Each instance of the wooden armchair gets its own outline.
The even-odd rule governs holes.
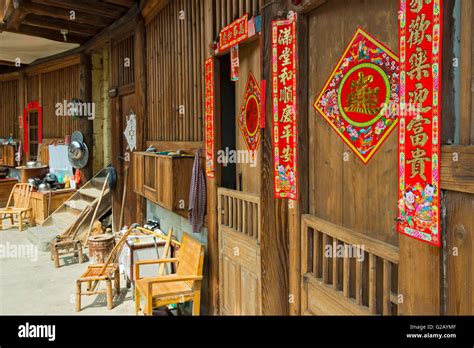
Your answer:
[[[146,315],[152,315],[153,308],[163,306],[191,301],[193,302],[193,306],[192,315],[200,315],[200,310],[201,288],[204,257],[204,246],[196,240],[184,233],[183,238],[178,254],[178,258],[137,261],[135,265],[135,293],[136,315],[141,311],[140,300],[142,295],[145,300],[145,304],[143,312]],[[151,278],[141,278],[139,270],[141,265],[160,263],[174,263],[178,263],[176,274],[165,275]]]
[[[11,226],[17,226],[23,232],[24,223],[27,218],[30,224],[34,224],[34,220],[30,203],[33,186],[29,184],[19,183],[14,186],[10,194],[6,208],[0,208],[0,230],[3,230],[3,220],[10,220]],[[19,222],[16,225],[15,221],[15,216]],[[16,199],[13,197],[16,193]]]

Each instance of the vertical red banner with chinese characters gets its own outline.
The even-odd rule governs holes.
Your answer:
[[[206,157],[206,173],[207,177],[214,178],[215,174],[214,141],[214,63],[213,58],[208,58],[205,63],[205,135]]]
[[[296,111],[296,15],[292,15],[289,19],[283,20],[272,21],[272,90],[273,112],[273,135],[274,157],[274,197],[281,198],[297,199],[297,134]]]
[[[399,40],[400,60],[400,111],[399,134],[399,232],[411,237],[436,246],[440,246],[440,117],[440,111],[442,35],[442,0],[400,0],[399,18],[400,22]]]

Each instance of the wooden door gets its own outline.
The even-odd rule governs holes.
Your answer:
[[[396,229],[397,205],[397,130],[392,132],[368,163],[364,164],[342,140],[313,106],[314,102],[354,34],[359,26],[385,44],[394,52],[398,52],[398,0],[371,0],[359,1],[335,0],[326,2],[308,14],[308,129],[309,137],[308,159],[309,197],[309,214],[329,228],[323,231],[323,239],[314,241],[315,246],[319,244],[336,246],[343,242],[353,246],[364,245],[364,238],[368,237],[377,248],[376,256],[366,255],[359,280],[371,278],[361,288],[364,294],[359,305],[371,313],[383,313],[383,296],[375,296],[382,293],[384,276],[391,279],[386,294],[390,295],[390,290],[397,294],[397,265],[384,263],[397,260],[384,257],[384,250],[391,250],[399,245]],[[323,254],[321,259],[326,286],[322,289],[327,295],[325,309],[332,308],[338,313],[351,313],[340,306],[342,296],[355,298],[356,279],[343,291],[343,280],[352,279],[349,274],[355,275],[355,265],[341,259],[329,259]],[[322,296],[312,295],[307,282],[302,283],[302,313],[307,312],[309,307],[319,308],[318,301],[322,301]],[[308,250],[302,250],[302,269],[312,261]],[[340,239],[331,236],[344,236],[352,231],[362,238]],[[311,277],[309,273],[303,277]]]
[[[117,229],[123,226],[128,226],[133,223],[137,222],[143,224],[142,218],[144,214],[141,203],[141,198],[133,192],[133,171],[132,152],[125,137],[124,132],[127,126],[127,119],[132,114],[137,114],[139,107],[137,99],[135,84],[134,61],[134,34],[123,39],[112,43],[111,68],[112,77],[111,75],[112,86],[117,89],[117,96],[112,99],[112,116],[113,114],[112,131],[113,137],[112,146],[113,164],[117,172],[117,185],[113,192],[113,207],[114,225]],[[122,202],[126,202],[123,206],[123,213],[122,226],[119,226],[122,207]],[[126,190],[126,195],[123,197],[124,190]]]
[[[219,255],[219,285],[220,314],[225,315],[258,315],[262,314],[261,299],[261,274],[260,251],[260,198],[256,195],[223,188],[218,188],[218,197]]]

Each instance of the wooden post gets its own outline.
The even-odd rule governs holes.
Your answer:
[[[272,129],[272,120],[271,69],[272,65],[271,60],[271,21],[286,14],[286,0],[275,0],[267,1],[262,13],[262,37],[263,41],[262,50],[263,54],[262,79],[267,80],[266,99],[266,122],[262,142],[263,151],[262,168],[262,176],[261,203],[261,212],[262,216],[261,223],[261,254],[262,276],[262,309],[264,315],[287,315],[289,311],[289,252],[288,247],[289,243],[288,226],[288,199],[274,199],[273,158]]]
[[[145,27],[143,18],[140,18],[135,28],[134,47],[134,56],[135,62],[134,67],[135,83],[136,105],[136,132],[137,150],[144,150],[145,144],[145,134],[144,130],[145,124],[145,116],[147,112],[146,94],[147,82],[146,78],[145,31]],[[136,195],[136,201],[134,213],[134,221],[139,223],[145,220],[146,205],[146,201],[144,197]],[[133,173],[133,168],[129,168]],[[132,176],[132,181],[135,180]]]
[[[301,214],[308,213],[309,191],[307,188],[309,184],[308,177],[308,143],[308,72],[308,17],[304,14],[298,14],[297,21],[297,107],[298,151],[297,155],[298,161],[298,183],[298,199],[289,210],[289,288],[292,301],[290,301],[290,315],[300,315],[301,264]]]
[[[80,56],[80,92],[79,99],[83,102],[88,103],[92,103],[92,79],[91,58],[89,54],[82,53]],[[93,175],[93,155],[92,151],[93,147],[93,121],[88,119],[87,117],[80,117],[79,124],[79,130],[83,133],[84,141],[89,149],[90,153],[88,162],[85,168],[81,169],[84,181],[89,180]]]
[[[207,261],[209,277],[208,284],[208,314],[219,315],[219,256],[218,233],[217,189],[220,185],[220,167],[216,166],[215,178],[207,178],[207,195],[208,239],[208,256]],[[212,0],[206,0],[204,5],[205,13],[204,17],[205,35],[205,44],[210,45],[213,41],[213,31]],[[215,112],[215,120],[220,120],[220,68],[219,63],[216,59],[214,66],[214,88],[215,94],[214,98],[215,102],[214,108]],[[215,122],[215,136],[220,134],[220,122]],[[220,149],[220,139],[215,137],[215,150]],[[210,50],[206,45],[205,50],[205,58],[210,57]],[[202,104],[205,105],[204,99]]]

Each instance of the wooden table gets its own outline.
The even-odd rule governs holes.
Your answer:
[[[51,214],[73,195],[77,191],[74,189],[62,189],[60,190],[53,190],[45,192],[32,192],[31,200],[30,204],[32,208],[35,221],[36,224],[42,224],[48,217]]]
[[[0,179],[0,207],[5,207],[8,201],[9,196],[15,184],[18,182],[17,179],[7,178],[5,179]]]
[[[30,168],[25,166],[17,167],[16,168],[19,174],[21,183],[28,183],[28,179],[31,178],[38,178],[42,179],[48,172],[49,170],[47,165],[41,165],[43,166],[34,167]]]

